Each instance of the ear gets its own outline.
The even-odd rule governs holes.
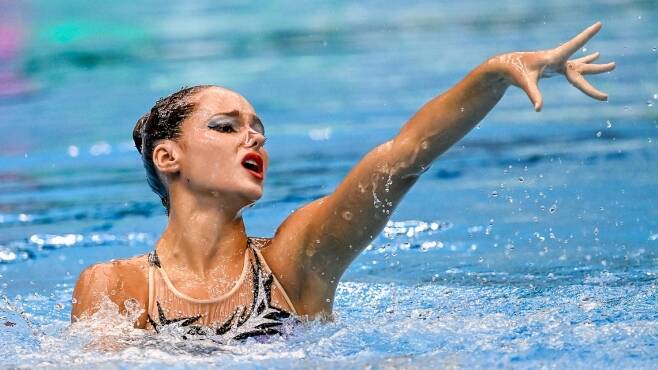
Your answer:
[[[180,171],[180,165],[179,161],[182,153],[178,144],[171,140],[164,140],[155,146],[153,153],[153,162],[158,171],[168,174],[174,174]]]

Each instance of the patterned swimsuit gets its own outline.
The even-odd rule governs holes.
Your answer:
[[[186,328],[184,338],[188,335],[204,335],[215,341],[225,342],[264,335],[281,334],[286,324],[296,320],[297,314],[287,294],[267,265],[259,250],[269,245],[270,239],[256,238],[248,238],[242,274],[231,290],[223,295],[209,299],[196,299],[185,295],[174,287],[162,266],[155,250],[148,254],[149,272],[149,296],[148,321],[151,328],[158,333],[165,327],[172,324]]]

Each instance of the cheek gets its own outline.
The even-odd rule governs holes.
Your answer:
[[[215,182],[231,174],[234,170],[235,154],[228,149],[229,145],[219,145],[217,142],[211,143],[206,142],[198,145],[186,153],[186,158],[183,172],[188,172],[188,175],[202,181],[204,180]]]
[[[215,132],[212,131],[207,129],[195,129],[195,133],[197,137],[197,141],[201,142],[205,143],[204,144],[217,142],[220,139]]]

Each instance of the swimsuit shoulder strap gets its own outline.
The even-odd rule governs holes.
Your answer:
[[[148,253],[148,262],[149,266],[161,268],[161,266],[159,258],[155,249],[154,250]]]
[[[272,239],[271,238],[253,237],[248,237],[248,245],[252,247],[253,249],[257,250],[261,250],[267,247],[270,243]]]
[[[148,297],[147,308],[149,313],[154,312],[152,306],[155,305],[155,297],[154,276],[154,272],[155,268],[160,268],[161,265],[155,249],[149,253],[147,257],[148,265]]]
[[[273,282],[280,292],[284,299],[291,309],[294,314],[298,316],[298,314],[287,293],[283,287],[280,283],[275,275],[269,267],[264,257],[262,255],[260,251],[269,245],[272,239],[268,238],[249,237],[247,243],[249,247],[254,253],[255,257],[255,261],[259,269],[262,265],[267,272],[267,273],[272,275]]]

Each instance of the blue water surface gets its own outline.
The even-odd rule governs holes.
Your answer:
[[[33,0],[0,2],[0,90],[0,343],[0,367],[67,367],[112,366],[134,368],[220,366],[228,368],[655,368],[658,361],[658,34],[658,8],[654,1],[542,1],[296,2],[188,1],[162,0],[94,2]],[[108,314],[107,329],[130,339],[124,349],[100,353],[90,345],[89,333],[68,329],[71,293],[79,272],[92,263],[149,252],[167,222],[162,207],[146,185],[142,165],[130,139],[134,122],[159,98],[187,84],[219,84],[238,91],[251,101],[267,126],[271,164],[264,198],[244,215],[250,235],[269,236],[293,209],[332,191],[358,159],[377,144],[389,139],[422,104],[448,88],[488,57],[506,51],[555,47],[598,19],[605,28],[578,55],[600,50],[602,62],[617,61],[616,71],[588,79],[611,97],[606,104],[589,99],[558,76],[540,83],[546,106],[536,114],[524,94],[512,88],[485,121],[432,165],[395,212],[385,230],[353,264],[338,287],[334,322],[301,324],[289,337],[225,346],[146,337]]]

